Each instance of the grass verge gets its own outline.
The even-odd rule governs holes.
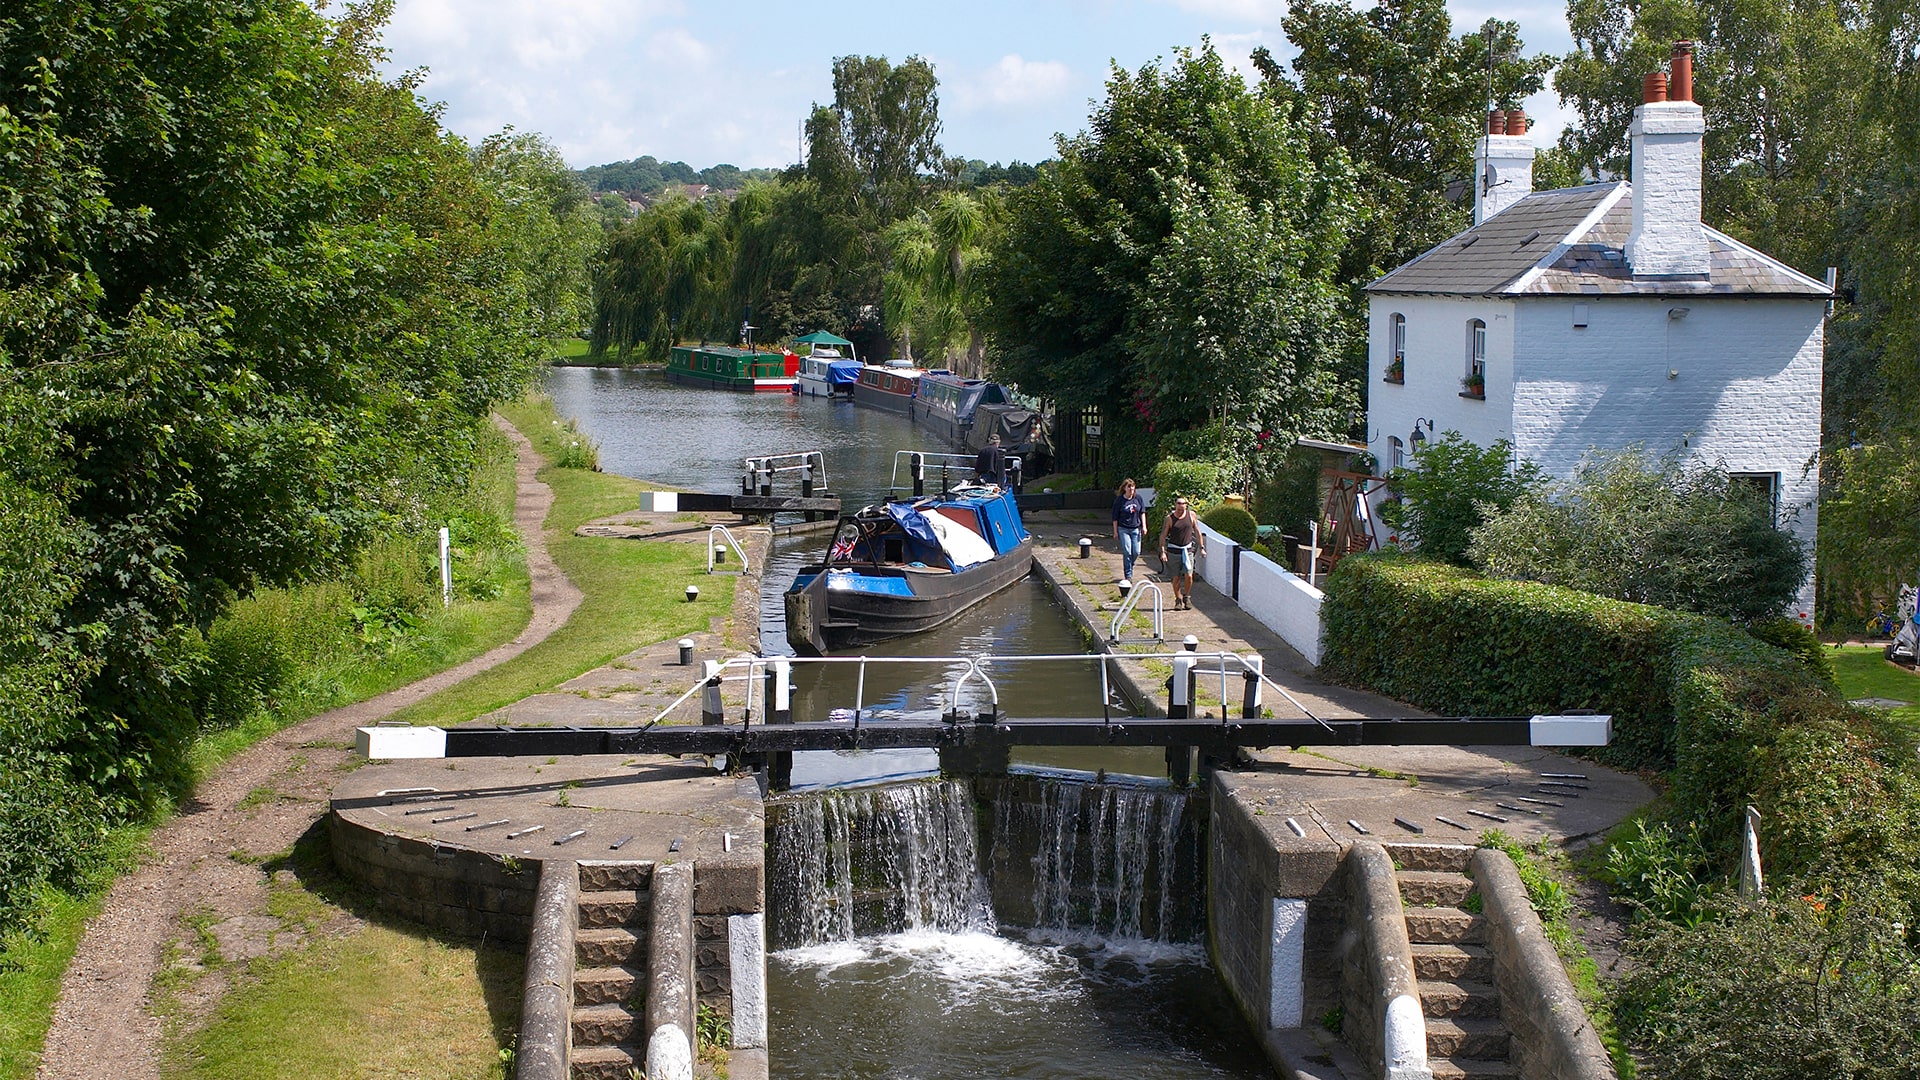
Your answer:
[[[1835,647],[1829,652],[1843,696],[1850,700],[1873,697],[1910,702],[1908,706],[1889,710],[1893,717],[1912,727],[1920,727],[1920,674],[1885,660],[1884,645],[1846,645]]]
[[[586,522],[633,509],[645,484],[628,478],[584,470],[548,466],[539,475],[554,490],[555,500],[545,524],[553,560],[583,593],[583,601],[570,620],[542,642],[513,659],[403,710],[394,718],[417,724],[447,725],[464,722],[559,684],[641,647],[708,628],[711,620],[731,611],[736,578],[705,574],[705,549],[693,544],[576,535],[575,529]],[[548,399],[532,397],[500,410],[550,461],[556,459],[575,435],[558,419]],[[697,603],[683,603],[684,588],[695,582],[702,588]]]
[[[1482,832],[1478,846],[1500,849],[1511,858],[1542,925],[1542,931],[1562,959],[1568,975],[1612,1061],[1617,1076],[1624,1080],[1633,1080],[1637,1070],[1616,1023],[1607,991],[1600,979],[1598,966],[1572,928],[1574,893],[1566,881],[1575,872],[1565,852],[1546,839],[1530,849],[1498,828]]]
[[[218,683],[229,691],[190,751],[193,773],[201,777],[261,739],[325,710],[372,697],[470,659],[509,639],[526,624],[531,609],[524,557],[510,531],[515,486],[513,445],[488,423],[480,431],[489,449],[467,492],[447,514],[455,533],[456,603],[444,610],[438,601],[437,540],[397,539],[373,546],[347,579],[263,592],[234,604],[209,631],[209,646],[223,665]],[[43,886],[19,927],[0,937],[0,1080],[28,1080],[36,1072],[65,971],[115,878],[136,865],[159,819],[109,828],[93,858],[94,870],[69,890]],[[415,615],[400,600],[428,589],[432,599]]]
[[[511,1071],[511,1046],[518,1019],[524,958],[517,952],[480,942],[442,939],[422,927],[373,911],[362,893],[332,871],[323,830],[314,830],[291,851],[266,861],[272,876],[265,913],[279,922],[275,933],[303,943],[250,961],[223,962],[215,949],[177,971],[159,996],[169,1029],[160,1064],[164,1080],[358,1080],[362,1078],[434,1077],[449,1080],[506,1080]],[[224,978],[231,986],[207,1016],[194,1018],[180,1004],[192,994],[195,979]]]

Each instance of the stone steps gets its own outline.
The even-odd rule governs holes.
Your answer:
[[[573,1050],[571,1062],[573,1080],[630,1080],[637,1070],[644,1075],[645,1061],[644,1053],[629,1046],[598,1046],[582,1048],[577,1047]]]
[[[1474,911],[1474,882],[1462,872],[1472,849],[1395,852],[1399,864],[1418,868],[1397,871],[1409,940],[1426,1027],[1429,1063],[1435,1080],[1517,1080],[1510,1059],[1512,1032],[1500,1018],[1500,998],[1495,986],[1493,958],[1486,945],[1487,927],[1484,916]]]
[[[1453,907],[1415,907],[1404,910],[1410,941],[1438,944],[1485,944],[1485,921],[1481,915]]]
[[[1422,980],[1468,980],[1485,982],[1493,978],[1493,956],[1484,946],[1471,944],[1414,943],[1411,948],[1416,977]]]
[[[645,1065],[645,1002],[651,914],[652,863],[581,862],[581,889],[576,902],[575,968],[573,984],[571,1027],[573,1080],[627,1080]]]
[[[574,1005],[581,1006],[621,1003],[637,1003],[642,1000],[645,988],[645,971],[638,967],[614,966],[610,967],[576,968],[574,980]]]

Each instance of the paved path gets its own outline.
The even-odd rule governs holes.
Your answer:
[[[527,650],[564,624],[580,601],[580,593],[552,562],[542,528],[553,494],[535,475],[540,462],[526,438],[496,417],[517,446],[515,521],[527,547],[533,616],[516,639],[464,664],[367,701],[325,713],[281,731],[230,760],[198,787],[193,798],[150,838],[151,853],[140,868],[116,881],[100,915],[90,923],[67,971],[38,1074],[40,1080],[157,1079],[162,1023],[153,1015],[150,994],[171,943],[184,935],[183,916],[207,914],[227,959],[242,959],[259,946],[249,928],[264,906],[269,878],[256,857],[286,850],[323,815],[339,768],[353,762],[353,730]],[[270,798],[248,797],[261,789],[273,792]]]
[[[1551,751],[1529,747],[1422,746],[1414,747],[1330,747],[1253,751],[1248,765],[1224,776],[1229,791],[1280,826],[1290,816],[1309,836],[1347,842],[1366,834],[1380,840],[1475,841],[1484,829],[1497,828],[1526,841],[1548,836],[1565,843],[1605,832],[1652,798],[1653,792],[1636,777]],[[1176,648],[1187,634],[1197,638],[1200,652],[1225,651],[1263,657],[1265,673],[1315,716],[1324,718],[1432,715],[1382,695],[1329,683],[1295,649],[1203,581],[1195,581],[1193,609],[1164,612],[1167,647],[1141,642],[1112,647],[1117,656],[1153,648]],[[1033,514],[1026,521],[1036,535],[1038,567],[1078,618],[1104,640],[1118,597],[1122,561],[1105,520],[1069,514]],[[1165,661],[1119,661],[1135,682],[1135,695],[1150,696],[1158,713],[1165,713]],[[1197,688],[1202,709],[1220,716],[1219,682],[1201,679]],[[1264,702],[1278,718],[1301,715],[1269,691]],[[1079,559],[1077,541],[1084,534],[1097,539],[1090,559]],[[1145,558],[1136,564],[1136,577],[1164,580]],[[1144,637],[1143,621],[1136,616],[1129,639]],[[1395,822],[1397,816],[1425,830],[1421,833]],[[1239,679],[1229,679],[1229,693],[1237,696]]]

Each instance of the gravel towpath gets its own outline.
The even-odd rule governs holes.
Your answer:
[[[99,916],[91,922],[66,973],[44,1052],[38,1080],[157,1080],[162,1025],[150,1006],[153,983],[167,961],[169,944],[184,937],[188,918],[209,929],[225,959],[239,960],[279,946],[269,919],[260,918],[269,880],[257,857],[286,850],[322,817],[339,770],[352,765],[353,731],[533,647],[568,620],[582,596],[552,561],[542,529],[554,493],[534,476],[541,462],[526,438],[500,418],[494,418],[517,446],[515,521],[527,547],[533,617],[514,640],[457,667],[363,702],[328,712],[287,728],[233,758],[202,783],[192,799],[150,838],[150,854],[139,868],[116,881]]]

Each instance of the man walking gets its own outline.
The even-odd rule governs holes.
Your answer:
[[[1167,566],[1170,549],[1176,556],[1174,563],[1169,567],[1175,599],[1174,609],[1191,609],[1191,594],[1196,563],[1196,549],[1200,558],[1205,556],[1205,541],[1196,517],[1191,511],[1188,499],[1183,496],[1176,499],[1174,507],[1164,522],[1159,545],[1162,564]]]

